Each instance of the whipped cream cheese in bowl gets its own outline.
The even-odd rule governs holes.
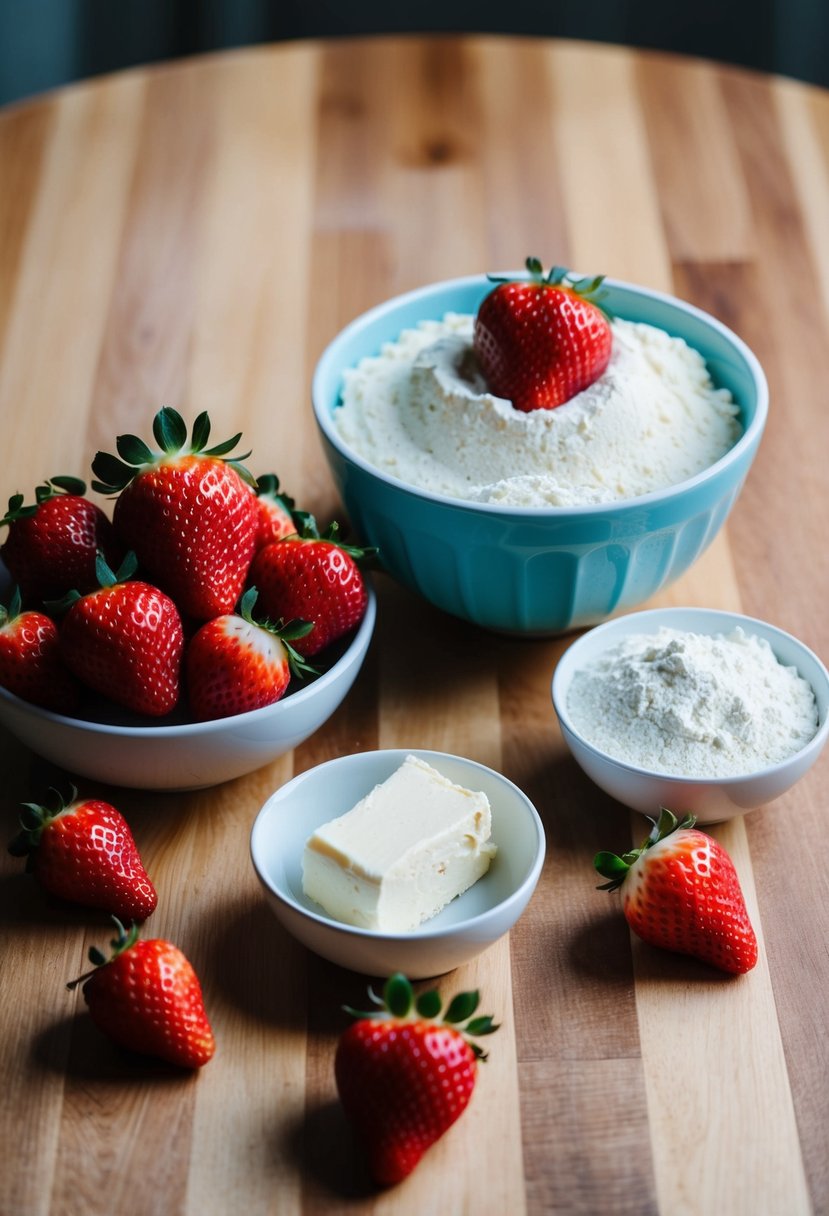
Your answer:
[[[614,319],[611,360],[605,373],[590,387],[556,409],[523,413],[488,391],[470,345],[474,314],[494,284],[484,275],[435,284],[396,298],[357,318],[334,339],[318,362],[311,393],[328,462],[355,529],[364,542],[378,547],[383,565],[393,576],[447,612],[494,630],[535,635],[555,634],[601,621],[618,610],[634,608],[684,572],[713,540],[735,502],[756,453],[765,424],[768,397],[766,381],[756,357],[736,335],[711,316],[673,297],[608,279],[606,304]]]

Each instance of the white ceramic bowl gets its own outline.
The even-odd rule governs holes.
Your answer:
[[[657,816],[661,805],[679,814],[693,813],[700,823],[720,822],[767,804],[793,786],[815,763],[829,736],[829,674],[820,659],[799,640],[768,623],[736,613],[698,608],[667,608],[639,612],[624,616],[590,630],[570,646],[558,663],[552,683],[553,701],[565,740],[580,767],[600,788],[626,806],[652,817]],[[662,626],[707,635],[732,632],[739,625],[746,633],[767,640],[779,662],[795,668],[815,692],[819,718],[818,732],[800,751],[783,761],[760,770],[736,776],[694,779],[670,775],[623,762],[598,749],[575,727],[567,708],[569,690],[575,672],[628,636],[653,634]]]
[[[160,790],[197,789],[221,783],[261,767],[306,740],[333,714],[350,690],[368,650],[376,618],[376,595],[370,587],[367,610],[356,632],[347,643],[341,643],[339,655],[321,676],[303,684],[275,704],[235,716],[200,723],[136,724],[136,717],[114,707],[106,712],[106,720],[69,717],[38,708],[0,688],[0,722],[31,750],[73,774],[121,786]]]
[[[271,908],[286,929],[312,951],[341,966],[372,976],[387,976],[399,970],[414,979],[440,975],[472,959],[506,933],[522,913],[535,889],[545,854],[545,835],[539,816],[527,796],[500,774],[471,760],[444,753],[418,749],[396,749],[345,755],[304,772],[275,792],[263,806],[252,828],[251,859]],[[303,893],[301,861],[305,843],[316,827],[348,811],[377,784],[386,780],[411,753],[423,759],[454,782],[486,792],[492,809],[492,838],[499,848],[487,874],[434,918],[408,934],[387,934],[353,927],[334,920]]]

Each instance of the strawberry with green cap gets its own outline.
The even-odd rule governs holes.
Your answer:
[[[598,853],[593,862],[598,873],[608,880],[599,889],[620,892],[624,915],[633,932],[646,943],[668,950],[689,955],[731,974],[749,972],[757,963],[758,948],[734,864],[723,846],[711,836],[696,829],[694,816],[688,815],[679,822],[672,812],[663,807],[658,820],[652,820],[652,830],[642,845],[620,856],[607,852]]]
[[[59,713],[70,714],[76,710],[79,700],[79,687],[63,662],[57,624],[48,616],[33,609],[22,611],[19,589],[14,587],[8,607],[0,605],[0,684],[10,692],[28,702]]]
[[[210,421],[206,411],[196,417],[189,439],[185,422],[176,411],[166,406],[155,415],[152,433],[159,448],[152,449],[136,435],[120,435],[116,442],[118,456],[98,451],[92,463],[95,491],[118,496],[113,513],[114,527],[125,545],[137,554],[141,567],[176,603],[181,613],[202,621],[232,610],[242,592],[255,545],[259,516],[256,496],[249,491],[255,480],[242,462],[247,456],[229,457],[242,434],[209,448]]]
[[[478,362],[491,393],[510,401],[517,410],[524,412],[559,407],[601,377],[609,362],[612,348],[612,333],[601,290],[604,277],[574,278],[566,268],[555,266],[545,275],[540,260],[530,256],[526,261],[528,276],[522,279],[500,279],[489,276],[497,285],[482,302],[475,320],[473,346]]]
[[[195,720],[215,719],[234,715],[275,703],[284,695],[293,676],[300,677],[317,672],[293,647],[292,642],[309,634],[314,627],[311,622],[298,620],[278,625],[252,616],[258,593],[253,587],[243,595],[238,612],[217,617],[201,626],[188,644],[185,661],[186,679],[190,708]]]
[[[98,798],[79,798],[77,789],[72,786],[67,800],[58,790],[52,790],[54,805],[25,802],[21,816],[21,829],[8,848],[13,855],[27,857],[27,867],[44,891],[59,898],[88,907],[101,909],[124,920],[144,921],[157,906],[157,893],[147,874],[129,826],[121,813],[113,805]]]
[[[215,1053],[215,1039],[206,1013],[200,982],[191,964],[179,948],[164,939],[140,939],[135,924],[128,930],[114,917],[118,934],[112,941],[109,959],[94,946],[88,955],[96,970],[66,984],[70,990],[82,983],[84,998],[94,1024],[116,1043],[130,1051],[155,1057],[182,1068],[195,1069],[207,1063]]]
[[[412,1172],[428,1148],[444,1135],[466,1109],[476,1084],[478,1061],[487,1057],[473,1037],[491,1034],[498,1028],[490,1015],[475,1016],[479,1001],[478,991],[458,993],[441,1015],[442,999],[435,989],[416,996],[408,979],[398,972],[387,980],[380,998],[369,990],[376,1009],[363,1013],[347,1009],[357,1019],[340,1037],[335,1058],[335,1078],[340,1099],[365,1148],[374,1180],[381,1185],[395,1185]]]
[[[357,626],[365,613],[368,595],[359,564],[375,556],[376,550],[347,545],[341,541],[338,524],[333,521],[321,535],[312,514],[297,511],[293,513],[296,525],[295,534],[264,546],[255,556],[249,572],[249,584],[258,587],[261,610],[271,620],[310,620],[315,627],[308,635],[295,641],[295,649],[305,656],[315,655]]]
[[[28,605],[38,604],[45,600],[57,599],[73,588],[84,592],[96,586],[95,562],[97,553],[102,551],[110,564],[117,564],[123,554],[112,524],[99,506],[86,497],[86,483],[81,479],[69,476],[54,476],[35,488],[35,504],[25,504],[23,495],[17,493],[9,500],[8,509],[0,524],[8,526],[9,531],[0,553],[12,577],[19,586],[23,602]]]
[[[175,604],[170,597],[151,584],[132,578],[137,566],[134,553],[128,553],[118,572],[113,572],[99,554],[97,561],[99,588],[83,596],[71,592],[58,607],[66,612],[60,627],[61,654],[66,665],[82,683],[116,703],[141,714],[159,717],[171,712],[179,701],[180,675],[184,641],[182,622]]]

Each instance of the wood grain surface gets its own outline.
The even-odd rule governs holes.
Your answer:
[[[220,1050],[199,1076],[182,1076],[126,1058],[98,1034],[66,981],[83,971],[87,948],[109,936],[104,918],[50,904],[4,852],[0,892],[3,931],[1,1212],[6,1216],[165,1216],[352,1213],[660,1213],[664,1216],[791,1216],[829,1212],[829,823],[827,758],[779,802],[714,831],[734,855],[762,946],[759,967],[737,982],[632,942],[616,903],[593,890],[592,854],[642,837],[644,824],[593,787],[568,756],[551,711],[549,680],[568,639],[526,641],[490,636],[446,617],[380,575],[378,631],[359,681],[338,713],[296,752],[241,780],[187,796],[106,791],[126,813],[161,897],[151,930],[178,942],[200,974]],[[672,291],[713,312],[753,345],[769,376],[772,410],[760,454],[722,537],[658,602],[735,608],[776,623],[829,656],[827,500],[829,329],[829,96],[811,87],[709,64],[600,46],[492,38],[396,39],[265,47],[100,79],[0,113],[0,502],[57,472],[88,476],[90,455],[125,430],[145,433],[158,406],[210,412],[217,436],[243,430],[257,472],[277,470],[287,490],[325,521],[340,510],[308,406],[310,375],[321,350],[347,320],[394,293],[437,279],[520,266],[526,254]],[[502,771],[532,797],[547,827],[548,857],[536,895],[512,935],[441,983],[447,993],[478,984],[502,1025],[468,1111],[404,1184],[387,1194],[373,1192],[336,1103],[331,1064],[344,1002],[359,1003],[366,981],[309,955],[280,929],[261,899],[248,857],[249,828],[268,794],[293,775],[334,755],[386,746],[437,748],[464,754]],[[56,774],[0,731],[3,830],[12,837],[20,802],[41,793]]]

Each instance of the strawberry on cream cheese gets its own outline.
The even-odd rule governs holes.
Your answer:
[[[473,317],[449,313],[442,321],[425,321],[345,373],[342,401],[334,416],[343,441],[373,466],[413,487],[451,497],[516,507],[563,507],[628,499],[684,482],[720,459],[741,436],[738,407],[727,390],[714,387],[702,356],[682,341],[651,325],[614,319],[612,352],[608,367],[599,379],[560,407],[523,412],[488,392],[472,351]]]

